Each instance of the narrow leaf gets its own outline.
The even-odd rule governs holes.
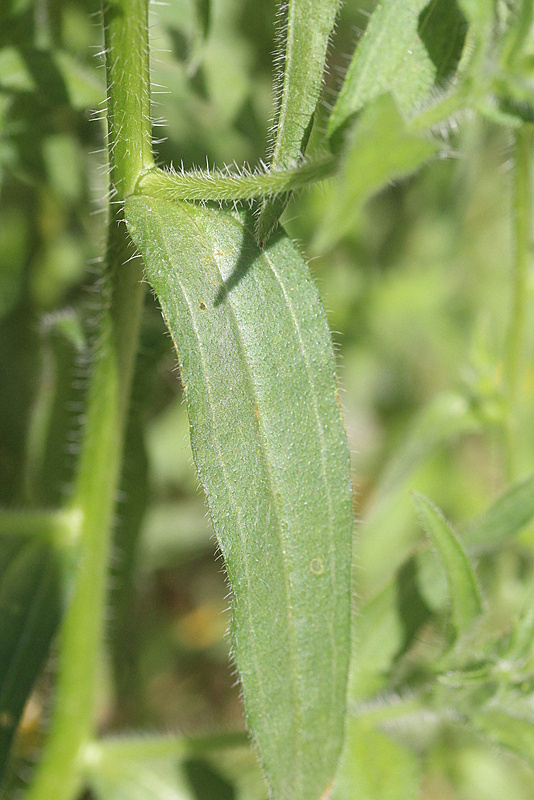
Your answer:
[[[135,198],[126,203],[126,218],[133,238],[145,260],[147,277],[158,296],[176,348],[189,412],[193,452],[233,591],[232,644],[242,684],[248,724],[256,743],[274,797],[308,800],[321,797],[332,779],[341,748],[349,651],[351,530],[352,526],[349,456],[337,395],[332,348],[324,313],[302,257],[282,232],[264,252],[255,245],[250,217],[165,201]]]
[[[275,136],[270,167],[274,170],[291,168],[301,159],[306,147],[321,89],[328,43],[340,4],[340,0],[291,0],[281,6],[284,14],[281,27],[284,33],[283,76],[279,77],[281,95],[275,123]],[[274,199],[264,201],[257,223],[257,239],[264,242],[276,224],[290,196],[286,194]]]
[[[384,0],[378,4],[362,39],[357,48],[329,121],[328,132],[330,137],[371,99],[390,91],[403,112],[408,112],[419,102],[425,99],[434,85],[441,85],[453,75],[461,54],[466,34],[466,21],[455,0]]]
[[[4,537],[0,541],[0,778],[4,772],[11,745],[19,720],[36,678],[41,669],[59,621],[60,612],[61,582],[60,566],[51,546],[44,542],[32,539]]]
[[[413,498],[422,526],[435,547],[446,574],[451,602],[451,612],[452,622],[458,637],[467,632],[482,611],[482,602],[474,573],[470,563],[459,541],[440,510],[427,498],[420,494],[414,493]]]
[[[491,550],[505,545],[526,525],[534,518],[534,474],[528,478],[514,484],[502,495],[491,506],[485,513],[463,525],[459,532],[462,540],[467,548],[479,551]]]
[[[386,95],[379,98],[366,108],[350,136],[342,161],[339,174],[331,190],[331,199],[314,243],[314,250],[321,252],[330,249],[354,228],[364,203],[370,196],[386,186],[392,181],[406,176],[415,171],[440,150],[438,142],[409,132],[391,96]]]

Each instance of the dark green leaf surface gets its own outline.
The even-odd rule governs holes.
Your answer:
[[[281,232],[264,252],[255,245],[250,219],[215,210],[151,199],[132,198],[125,205],[130,233],[144,257],[147,277],[156,292],[177,349],[190,418],[192,448],[233,591],[232,645],[243,688],[248,724],[256,742],[273,795],[281,800],[321,798],[332,780],[341,747],[349,651],[351,530],[352,526],[349,456],[337,395],[332,348],[323,309],[302,257]]]
[[[471,627],[474,621],[482,612],[482,603],[475,575],[468,559],[459,541],[439,509],[434,506],[429,499],[414,492],[414,502],[422,525],[437,551],[447,576],[451,605],[451,612],[452,622],[458,637],[467,632]]]
[[[321,89],[328,43],[341,0],[290,0],[284,5],[284,71],[278,110],[275,125],[275,137],[270,167],[274,170],[291,167],[301,159],[306,147]],[[276,224],[287,202],[288,194],[263,203],[257,226],[257,236],[260,241],[265,240]]]
[[[0,777],[4,771],[12,740],[27,699],[48,652],[51,639],[58,625],[60,612],[61,582],[59,563],[50,545],[30,539],[5,537],[0,540]]]
[[[453,74],[462,51],[466,33],[465,18],[454,0],[384,0],[379,3],[357,48],[331,116],[328,130],[330,137],[371,99],[385,93],[391,92],[403,112],[410,112],[417,103],[424,100],[433,86],[442,84]]]

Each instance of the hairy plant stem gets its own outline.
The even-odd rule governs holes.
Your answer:
[[[512,304],[509,324],[505,346],[505,392],[506,414],[505,431],[507,478],[514,481],[518,476],[517,414],[520,389],[523,372],[523,355],[525,340],[526,314],[528,295],[528,271],[530,256],[530,247],[532,204],[530,183],[531,177],[532,126],[524,125],[515,132],[515,167],[513,204],[514,226],[514,250]]]
[[[81,788],[83,777],[81,769],[84,748],[94,737],[94,711],[97,675],[102,641],[108,556],[117,489],[120,476],[123,441],[144,291],[140,262],[129,260],[131,253],[119,206],[113,205],[108,223],[107,266],[101,289],[101,312],[96,336],[93,368],[87,402],[87,415],[75,489],[69,508],[80,513],[79,558],[72,592],[60,634],[59,669],[53,722],[42,761],[26,800],[71,800]],[[104,14],[109,95],[108,106],[108,129],[112,192],[119,200],[131,192],[141,171],[152,164],[150,146],[147,0],[106,0]]]
[[[334,174],[338,165],[338,159],[334,156],[328,155],[289,169],[241,174],[214,170],[210,172],[201,170],[185,173],[170,172],[159,169],[153,169],[141,175],[136,187],[135,194],[175,201],[180,200],[203,201],[244,201],[288,192],[330,177]]]

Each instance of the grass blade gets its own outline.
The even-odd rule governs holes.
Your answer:
[[[349,651],[351,530],[352,526],[349,456],[337,395],[332,348],[325,316],[303,259],[285,235],[279,234],[264,252],[255,245],[250,217],[160,200],[133,198],[126,203],[126,217],[133,238],[145,260],[147,277],[156,292],[177,350],[190,419],[192,448],[233,592],[232,644],[242,684],[247,718],[274,796],[283,800],[313,800],[321,797],[332,780],[341,748]]]
[[[462,526],[460,533],[462,540],[469,550],[484,551],[491,550],[507,544],[515,534],[531,521],[534,516],[534,475],[512,485],[507,491],[496,500],[486,512]]]

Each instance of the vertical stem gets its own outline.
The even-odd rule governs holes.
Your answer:
[[[508,478],[512,480],[517,478],[517,420],[518,400],[522,371],[522,366],[528,293],[528,270],[530,255],[530,243],[532,204],[531,197],[531,164],[532,126],[523,125],[515,133],[515,168],[513,206],[514,224],[514,242],[515,248],[513,270],[513,293],[511,314],[507,336],[505,354],[505,381],[507,421],[506,441]]]
[[[88,397],[87,416],[75,489],[71,504],[81,515],[79,559],[74,585],[61,630],[57,689],[54,716],[43,759],[26,800],[71,800],[81,788],[83,750],[94,734],[94,707],[105,610],[105,593],[110,541],[117,488],[120,476],[124,435],[144,291],[140,262],[129,260],[131,253],[120,205],[113,204],[110,211],[107,252],[107,270],[101,290],[102,309],[95,345],[95,355]],[[152,164],[150,145],[147,0],[108,0],[104,13],[109,94],[108,127],[112,195],[120,201],[132,191],[138,176]]]

